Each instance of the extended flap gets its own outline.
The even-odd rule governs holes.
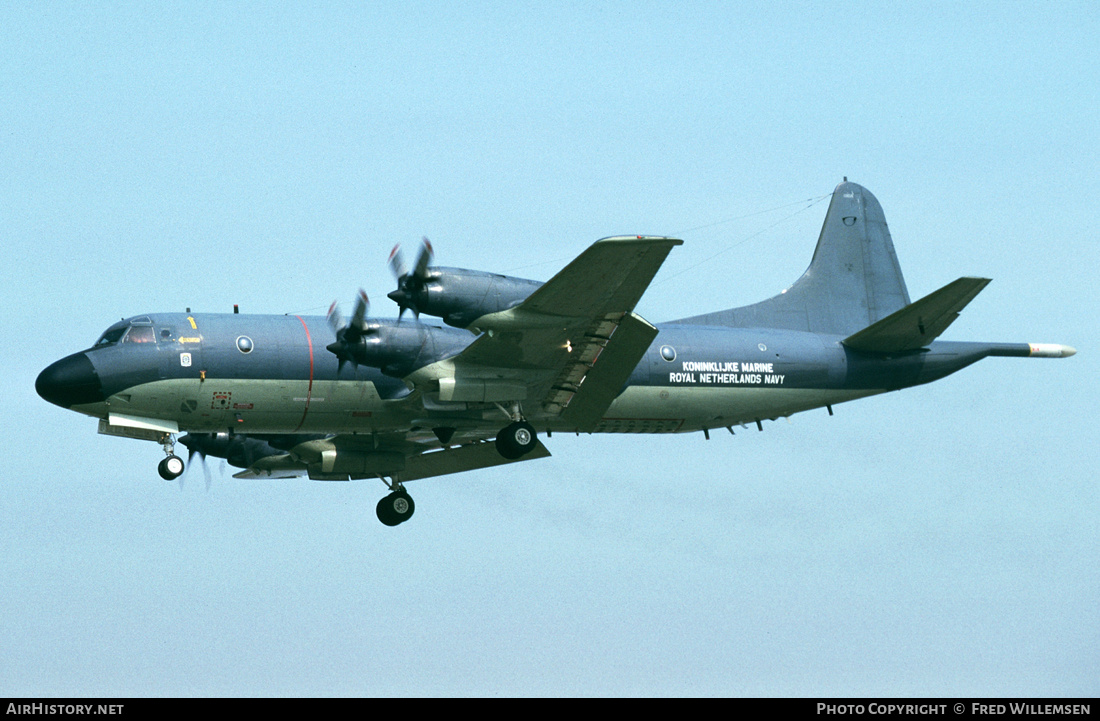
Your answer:
[[[593,361],[591,367],[584,376],[581,383],[562,413],[563,420],[575,424],[580,431],[590,431],[600,422],[603,414],[616,397],[658,333],[655,327],[634,313],[624,316],[607,343]]]
[[[518,459],[507,459],[500,455],[494,443],[487,442],[467,445],[423,454],[407,458],[405,470],[394,476],[402,482],[450,474],[506,464],[549,457],[550,453],[542,443],[538,442],[533,450]]]

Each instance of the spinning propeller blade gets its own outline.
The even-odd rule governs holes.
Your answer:
[[[391,251],[388,262],[395,277],[399,280],[407,274],[407,268],[403,260],[400,244],[396,244]]]
[[[344,323],[342,314],[338,306],[338,301],[334,300],[329,309],[327,316],[328,321],[334,332],[338,332],[343,327]]]
[[[354,340],[358,340],[366,329],[366,325],[365,321],[370,304],[366,293],[360,289],[353,312],[351,324],[350,322],[348,330],[357,334]]]
[[[208,456],[204,446],[216,443],[216,437],[211,434],[188,434],[180,437],[180,442],[188,448],[188,459],[187,466],[188,470],[194,467],[194,462],[197,455],[204,475],[205,491],[209,492],[212,482],[212,476],[207,461]],[[179,486],[182,491],[184,483],[184,478],[189,474],[185,473],[179,477]]]
[[[430,242],[427,237],[423,237],[421,251],[416,264],[413,275],[421,285],[428,278],[427,273],[428,267],[434,255],[434,251]]]
[[[419,317],[419,309],[416,305],[415,295],[424,288],[431,275],[429,267],[434,255],[434,251],[430,242],[427,237],[422,237],[422,246],[412,273],[408,272],[401,253],[400,246],[396,244],[390,255],[389,264],[398,284],[396,290],[387,295],[399,305],[399,321],[406,310],[411,310],[415,317]]]

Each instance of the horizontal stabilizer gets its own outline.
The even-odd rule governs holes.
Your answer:
[[[919,349],[925,347],[938,337],[956,319],[963,308],[989,283],[990,279],[964,277],[952,282],[940,289],[906,306],[845,339],[844,345],[858,351],[881,353],[895,353]]]

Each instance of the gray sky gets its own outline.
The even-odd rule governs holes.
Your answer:
[[[591,694],[1094,696],[1100,691],[1100,493],[1097,489],[1097,205],[1100,159],[1100,13],[1094,3],[769,3],[750,9],[731,3],[400,3],[351,4],[3,4],[0,8],[0,239],[5,251],[0,456],[0,696],[188,695]],[[808,265],[831,191],[843,176],[868,187],[881,201],[914,299],[966,274],[993,278],[944,339],[1070,343],[1081,351],[1070,360],[989,359],[935,384],[795,416],[735,435],[552,437],[551,459],[411,484],[417,517],[394,530],[374,518],[382,483],[243,482],[218,472],[208,493],[198,467],[180,485],[159,480],[157,445],[96,435],[96,421],[60,410],[34,395],[34,376],[51,361],[87,346],[118,317],[167,310],[318,313],[364,286],[378,315],[393,315],[386,258],[391,245],[431,237],[440,263],[546,279],[598,237],[629,232],[683,236],[637,310],[657,322],[760,300],[789,285]]]

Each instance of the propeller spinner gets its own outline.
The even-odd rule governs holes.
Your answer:
[[[345,363],[350,362],[355,366],[354,348],[359,344],[363,337],[373,332],[366,322],[367,315],[369,308],[369,300],[365,292],[361,289],[358,295],[351,319],[345,326],[343,316],[336,302],[331,305],[328,314],[328,321],[336,336],[336,341],[328,345],[327,349],[338,357],[340,370]]]

